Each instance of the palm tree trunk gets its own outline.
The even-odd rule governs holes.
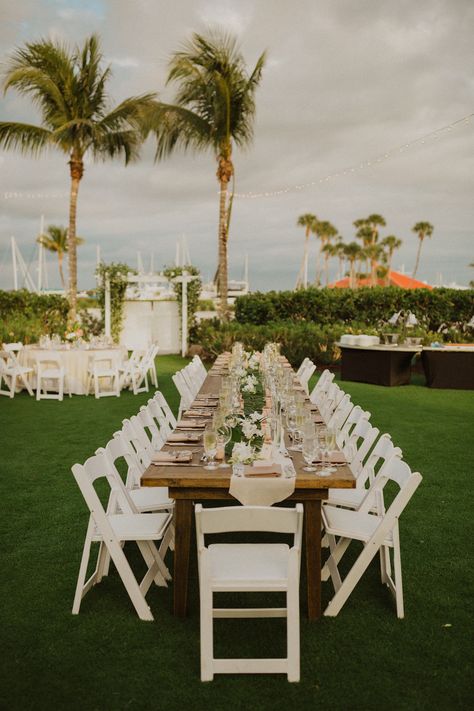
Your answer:
[[[68,242],[69,290],[68,288],[69,308],[68,321],[70,326],[73,324],[77,317],[77,256],[76,233],[76,223],[77,203],[79,184],[83,174],[83,162],[81,157],[73,153],[69,162],[70,168],[71,181],[69,215]]]
[[[416,261],[412,276],[413,277],[416,275],[419,264],[420,257],[423,240],[423,236],[419,235],[419,244],[417,252]]]
[[[220,303],[219,307],[221,318],[226,319],[228,314],[228,305],[227,301],[228,295],[228,275],[227,252],[227,192],[228,184],[226,180],[220,180],[219,216],[218,245],[218,291],[220,299]]]
[[[385,279],[385,286],[389,286],[390,285],[390,281],[391,267],[393,256],[393,252],[389,252],[388,259],[387,269],[387,273]]]
[[[350,282],[350,287],[351,289],[355,289],[355,260],[351,259],[353,260],[350,260],[350,276],[349,280]]]
[[[329,273],[328,269],[329,263],[329,255],[326,255],[325,258],[324,269],[325,267],[325,286],[328,286],[329,282]]]
[[[65,283],[63,271],[63,254],[62,252],[58,252],[58,263],[59,271],[61,282],[63,289],[65,289]]]

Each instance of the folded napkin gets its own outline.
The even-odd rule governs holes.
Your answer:
[[[195,443],[199,442],[201,438],[201,434],[197,433],[190,433],[182,432],[184,433],[175,432],[168,435],[167,442],[178,443]]]
[[[152,462],[156,464],[157,463],[175,463],[177,462],[182,463],[191,462],[192,458],[192,452],[184,451],[160,451],[155,453],[152,457]]]
[[[345,456],[343,452],[338,451],[334,451],[332,452],[331,452],[329,457],[330,463],[346,463],[347,461]]]
[[[321,415],[317,414],[313,414],[313,422],[316,424],[323,424],[324,422],[324,421]]]
[[[197,395],[195,399],[195,402],[211,402],[219,400],[219,395],[207,394],[203,394],[201,395]]]
[[[212,411],[208,410],[195,409],[186,410],[183,414],[184,417],[212,417]]]
[[[179,429],[204,429],[206,423],[201,420],[189,419],[181,420],[177,423],[176,428]]]
[[[232,475],[229,489],[229,493],[244,505],[270,506],[287,498],[294,492],[296,480],[295,476],[289,478],[282,474],[288,465],[292,466],[291,460],[278,456],[281,461],[272,462],[270,466],[248,467],[244,468],[244,476],[238,476]]]

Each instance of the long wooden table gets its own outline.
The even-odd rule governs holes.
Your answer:
[[[174,615],[181,617],[187,616],[188,581],[194,501],[235,499],[229,493],[231,469],[206,470],[203,466],[184,466],[150,465],[142,476],[142,486],[161,486],[169,488],[169,495],[175,502],[174,593]],[[312,473],[303,471],[304,462],[300,453],[290,452],[297,473],[294,494],[286,500],[304,503],[304,535],[307,581],[307,613],[310,620],[318,619],[321,614],[321,502],[328,498],[328,488],[355,488],[355,479],[349,467],[338,467],[334,473],[327,477],[318,477],[318,472]],[[211,369],[201,389],[200,394],[215,394],[219,392],[221,377]],[[192,464],[199,464],[201,452],[194,452]],[[166,445],[164,449],[180,449]]]

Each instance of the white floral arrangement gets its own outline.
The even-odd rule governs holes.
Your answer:
[[[229,462],[233,464],[250,464],[256,459],[256,454],[252,446],[247,442],[240,442],[234,444]]]
[[[258,378],[253,375],[246,375],[242,380],[241,388],[242,392],[251,393],[251,394],[256,392],[256,387],[258,383]]]

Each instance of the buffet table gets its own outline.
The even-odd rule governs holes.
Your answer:
[[[437,347],[423,347],[421,358],[425,374],[427,387],[436,388],[465,389],[474,389],[474,344],[470,346],[466,345]]]
[[[342,355],[341,362],[341,380],[346,380],[386,386],[393,386],[409,384],[411,375],[411,364],[414,356],[422,350],[422,346],[388,345],[378,345],[368,346],[348,345],[337,343],[341,350]]]

